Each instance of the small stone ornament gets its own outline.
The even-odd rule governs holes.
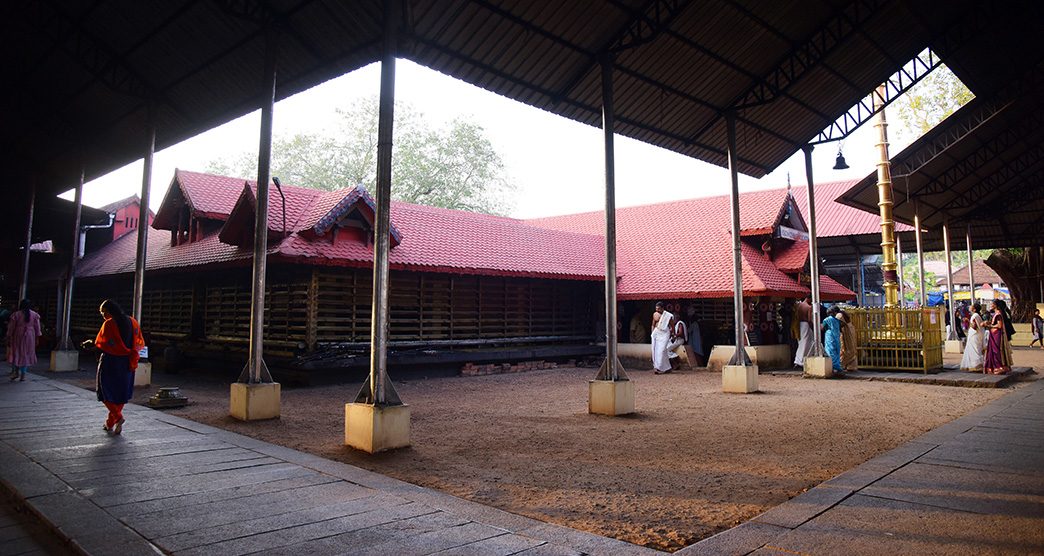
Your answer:
[[[189,403],[189,399],[180,393],[180,387],[163,387],[145,403],[152,408],[160,409],[184,407]]]

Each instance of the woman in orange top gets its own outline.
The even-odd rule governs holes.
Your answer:
[[[122,410],[133,394],[134,372],[138,366],[139,352],[144,346],[139,325],[134,319],[126,315],[115,301],[107,299],[100,305],[100,312],[105,320],[95,339],[95,346],[102,352],[99,359],[96,386],[98,398],[110,411],[103,427],[107,431],[117,435],[121,433],[124,421]]]

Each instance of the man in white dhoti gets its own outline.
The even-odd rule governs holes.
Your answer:
[[[658,302],[655,307],[655,311],[653,316],[651,337],[653,366],[656,374],[661,374],[670,372],[672,367],[668,355],[668,347],[673,326],[674,317],[672,313],[666,311],[662,302]]]
[[[805,358],[811,350],[812,338],[812,330],[811,326],[812,314],[812,308],[807,295],[802,300],[795,305],[795,317],[799,323],[799,339],[794,360],[794,365],[798,367],[803,367]]]
[[[688,333],[686,323],[680,319],[676,319],[675,324],[671,330],[671,334],[670,341],[667,347],[668,355],[669,359],[675,359],[679,357],[675,350],[679,347],[684,346],[687,342]]]

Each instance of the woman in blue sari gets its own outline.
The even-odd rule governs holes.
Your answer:
[[[832,361],[832,367],[834,372],[841,372],[843,369],[841,363],[841,321],[835,318],[839,311],[837,307],[833,307],[827,312],[827,316],[822,320],[822,329],[824,333],[824,347],[826,352],[830,357]]]

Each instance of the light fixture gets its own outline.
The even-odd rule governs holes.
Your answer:
[[[837,155],[835,164],[833,168],[835,170],[842,170],[851,168],[846,162],[842,152],[840,144],[839,149]]]

